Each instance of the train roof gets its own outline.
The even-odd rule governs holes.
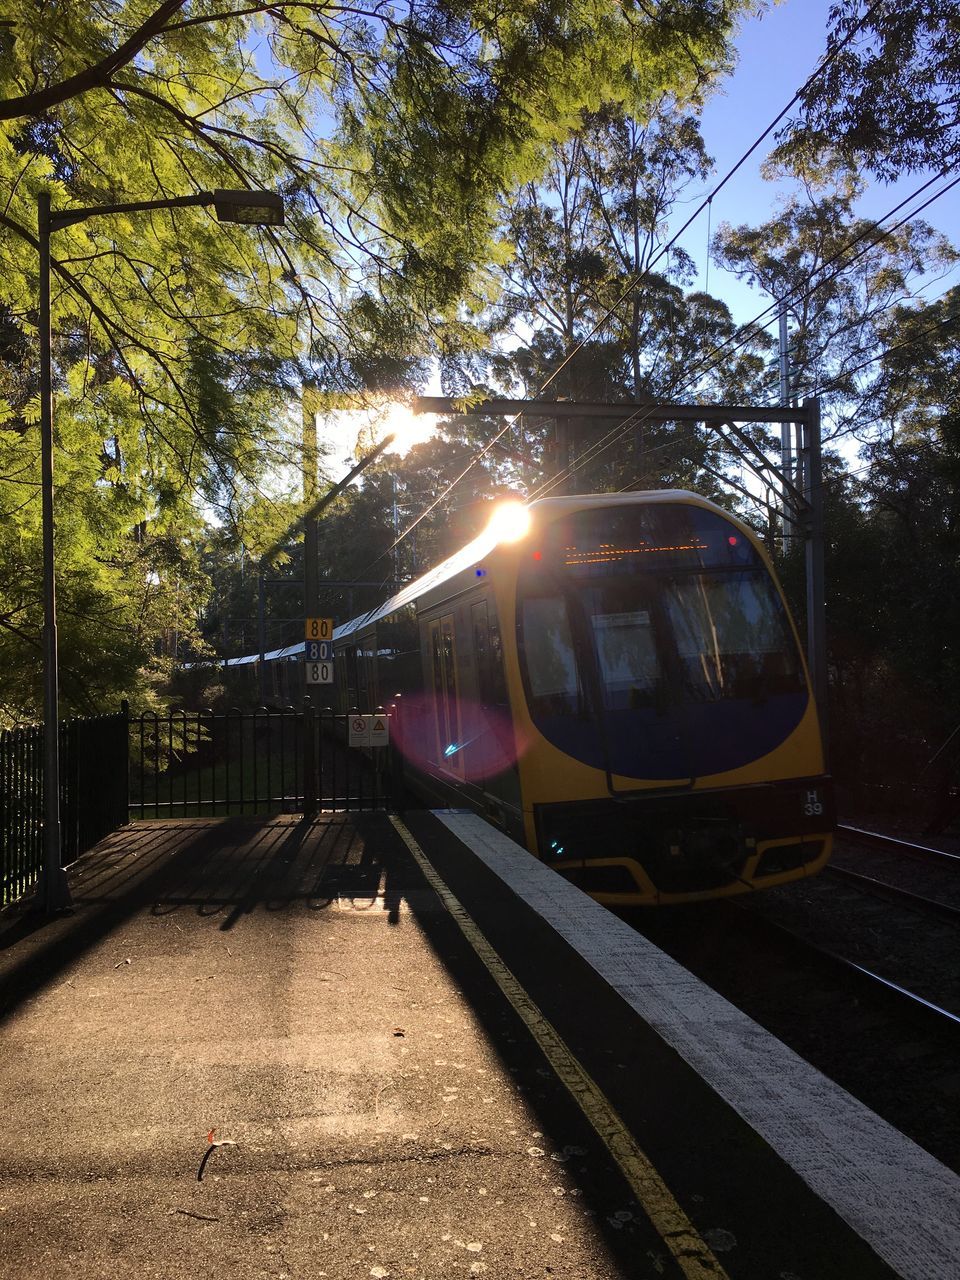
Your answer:
[[[340,639],[360,631],[410,604],[426,592],[442,584],[489,555],[502,539],[488,527],[464,547],[419,578],[411,582],[382,604],[334,629],[334,640]],[[671,501],[693,501],[696,505],[716,506],[712,502],[689,490],[654,490],[618,494],[570,495],[538,499],[527,504],[531,512],[550,510],[562,515],[565,511],[597,506],[650,504]]]
[[[502,538],[488,527],[458,551],[418,578],[410,582],[383,603],[349,620],[334,630],[334,641],[359,632],[409,605],[427,591],[439,586],[479,561],[487,557]],[[654,490],[615,494],[568,495],[538,499],[528,504],[531,512],[563,514],[567,511],[602,506],[653,504],[668,502],[688,502],[722,512],[717,505],[703,496],[687,490]],[[265,660],[301,657],[305,650],[304,641],[265,653]],[[259,661],[259,653],[220,661],[216,665],[237,666]]]
[[[187,670],[198,667],[215,666],[219,667],[244,665],[251,664],[260,660],[260,654],[258,652],[239,657],[226,659],[218,658],[201,659],[195,662],[181,664],[181,669]],[[305,645],[305,641],[293,644],[265,652],[263,656],[265,661],[281,660],[286,658],[295,659],[303,656]]]

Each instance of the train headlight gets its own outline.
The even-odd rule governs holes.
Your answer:
[[[521,501],[505,501],[496,507],[489,522],[488,529],[499,542],[514,542],[523,538],[529,532],[531,521],[529,510]]]

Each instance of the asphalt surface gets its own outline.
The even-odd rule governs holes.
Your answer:
[[[384,814],[353,813],[319,819],[211,819],[139,823],[115,833],[71,869],[74,913],[54,921],[8,909],[0,924],[0,1277],[250,1276],[443,1280],[458,1276],[640,1280],[697,1276],[655,1230],[628,1183]],[[442,878],[611,1102],[731,1280],[887,1280],[894,1274],[606,983],[537,915],[429,814],[407,814],[407,824]]]
[[[500,1276],[610,1277],[678,1274],[571,1104],[554,1116],[551,1134],[523,1092],[543,1066],[400,844],[384,814],[320,820],[196,820],[138,824],[112,835],[71,870],[74,914],[49,923],[16,909],[0,916],[0,1114],[0,1273],[4,1276],[154,1276],[399,1277]]]

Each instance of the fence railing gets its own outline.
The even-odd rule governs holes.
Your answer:
[[[125,709],[114,715],[68,720],[59,726],[60,780],[61,860],[64,865],[72,862],[104,836],[127,821],[128,796],[127,783],[127,714]],[[25,895],[38,878],[43,859],[43,821],[44,727],[28,726],[0,732],[0,905]]]
[[[348,715],[310,707],[252,711],[146,712],[131,718],[125,702],[119,714],[63,722],[60,727],[60,804],[62,864],[69,864],[109,833],[133,818],[189,817],[281,812],[313,814],[322,810],[379,810],[397,802],[397,781],[389,748],[361,751],[348,747]],[[0,906],[25,895],[37,881],[43,861],[43,727],[31,726],[0,732]]]
[[[387,751],[381,747],[367,754],[348,748],[348,715],[325,708],[314,709],[307,705],[302,711],[296,708],[158,713],[150,711],[131,719],[130,818],[194,817],[277,812],[312,813],[322,809],[363,810],[386,808],[390,798]]]

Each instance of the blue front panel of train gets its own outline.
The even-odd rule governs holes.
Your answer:
[[[583,763],[625,777],[659,780],[702,777],[738,768],[774,750],[798,726],[807,706],[807,693],[775,696],[759,706],[747,701],[729,700],[707,705],[676,708],[668,718],[646,709],[620,714],[607,712],[603,734],[598,722],[559,717],[534,717],[538,728],[556,747]]]
[[[554,745],[581,762],[620,776],[658,780],[699,777],[735,769],[774,750],[801,722],[809,700],[802,665],[781,598],[759,554],[741,530],[718,514],[693,505],[663,504],[657,506],[584,510],[551,524],[518,577],[518,616],[521,665],[529,710],[536,726]]]

